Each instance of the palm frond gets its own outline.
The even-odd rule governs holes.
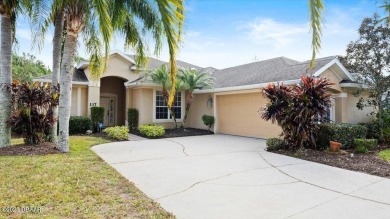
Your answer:
[[[316,55],[319,51],[321,48],[322,25],[323,14],[325,10],[325,8],[322,0],[309,0],[310,20],[310,28],[312,32],[312,45],[311,43],[312,51],[312,58],[309,67],[311,69],[314,67],[315,63]]]
[[[164,29],[164,32],[166,36],[169,50],[170,60],[170,80],[172,85],[176,84],[176,75],[177,69],[176,62],[176,58],[181,40],[182,31],[183,27],[184,15],[184,8],[182,0],[155,0],[157,4],[161,17],[162,24]],[[169,93],[168,107],[171,107],[174,101],[174,97],[176,93],[175,86],[172,86]]]

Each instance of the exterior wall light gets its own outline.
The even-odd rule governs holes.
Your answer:
[[[207,106],[208,108],[212,108],[213,106],[213,99],[210,95],[207,101]]]

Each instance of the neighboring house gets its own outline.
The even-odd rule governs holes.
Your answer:
[[[333,93],[332,106],[329,110],[328,117],[336,123],[352,123],[367,122],[373,118],[369,115],[372,109],[357,110],[356,104],[360,98],[354,96],[353,92],[361,86],[339,61],[336,57],[329,57],[317,59],[315,66],[312,70],[308,70],[309,61],[305,62],[300,62],[283,57],[271,59],[219,70],[212,67],[204,68],[181,61],[176,62],[180,68],[193,68],[210,74],[217,80],[213,89],[195,90],[195,98],[190,110],[187,125],[189,127],[207,129],[200,118],[205,114],[212,115],[216,118],[213,132],[253,137],[267,138],[281,135],[281,129],[278,125],[265,121],[261,118],[259,110],[264,107],[267,101],[261,92],[261,88],[272,82],[278,82],[286,84],[299,83],[300,76],[309,75],[326,78],[334,83],[329,91]],[[107,72],[101,74],[100,80],[93,80],[89,75],[88,61],[77,64],[73,78],[71,116],[90,116],[90,106],[101,106],[106,109],[104,122],[104,126],[126,125],[127,108],[135,108],[139,110],[139,125],[153,123],[162,125],[170,129],[173,125],[167,107],[162,99],[161,86],[150,81],[143,77],[143,72],[153,69],[167,63],[151,57],[145,69],[137,70],[133,56],[117,51],[110,54]],[[174,110],[179,123],[184,116],[185,96],[184,91],[179,91],[175,104]],[[37,81],[50,82],[51,74],[34,80]]]

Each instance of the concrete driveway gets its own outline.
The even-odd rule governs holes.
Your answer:
[[[106,161],[140,189],[148,196],[161,204],[166,210],[171,212],[179,218],[313,218],[381,218],[390,218],[390,180],[361,173],[341,169],[271,153],[265,151],[265,140],[225,135],[210,135],[204,136],[113,143],[95,146],[93,150]]]

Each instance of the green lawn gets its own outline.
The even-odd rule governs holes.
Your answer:
[[[173,218],[173,216],[162,209],[159,205],[148,198],[141,192],[95,154],[90,148],[93,145],[110,142],[102,138],[79,136],[71,136],[70,140],[71,150],[68,154],[58,154],[42,156],[0,156],[0,218],[18,218],[22,217],[53,218],[149,218]],[[4,207],[40,207],[41,212],[17,213],[6,213]],[[21,139],[14,139],[13,144],[23,143]]]
[[[390,149],[385,149],[387,150],[384,150],[380,152],[379,151],[379,156],[383,159],[390,162]]]

